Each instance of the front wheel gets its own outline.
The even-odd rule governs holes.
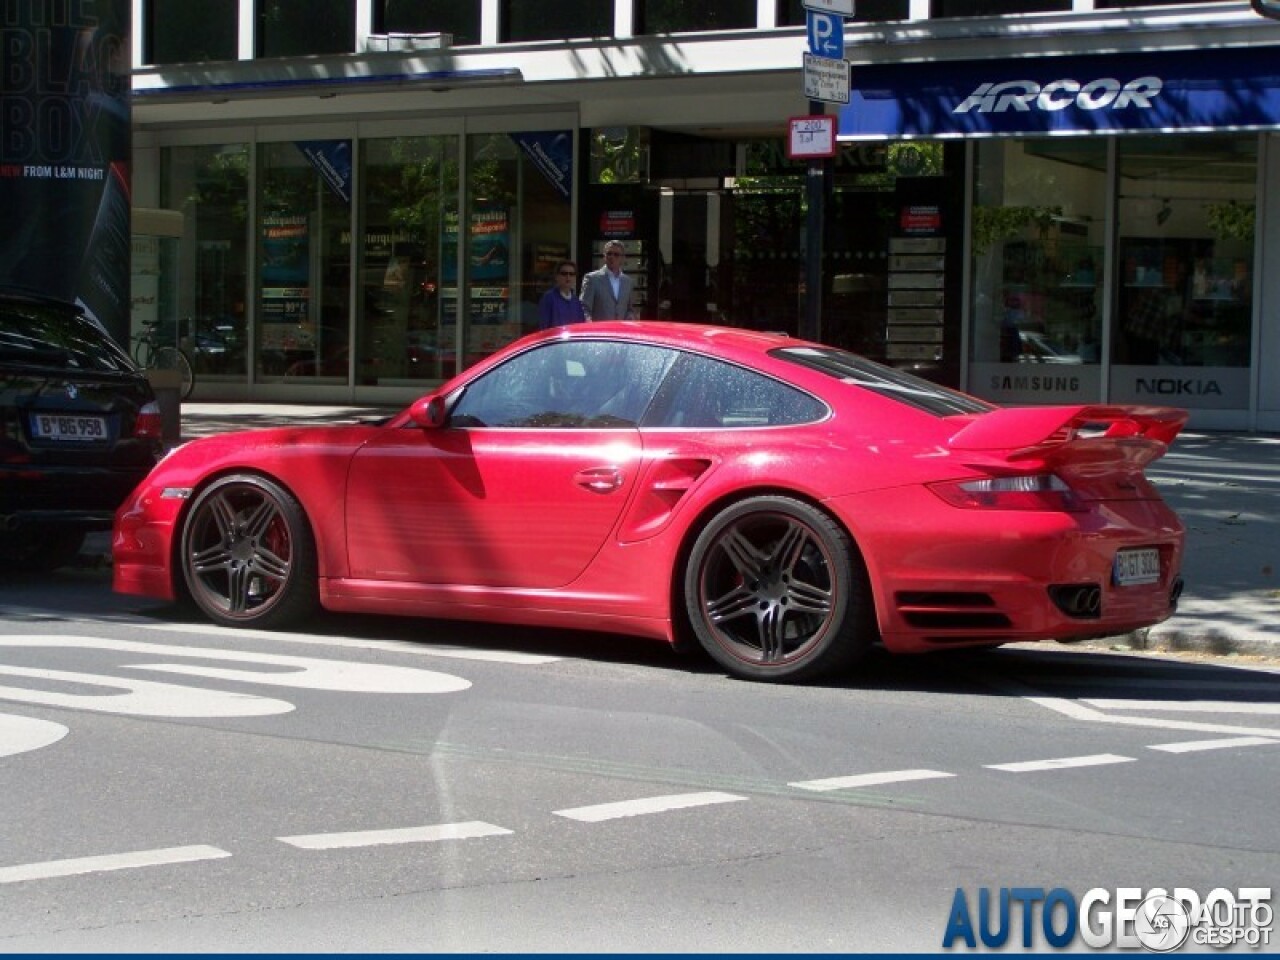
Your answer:
[[[225,625],[275,628],[303,621],[318,609],[318,566],[314,538],[302,508],[291,494],[274,482],[263,477],[248,474],[226,476],[205,489],[194,501],[183,525],[180,543],[180,563],[185,582],[194,603],[215,622]]]
[[[874,614],[864,565],[849,535],[824,513],[805,503],[785,496],[760,496],[734,503],[715,516],[694,541],[685,572],[684,593],[688,617],[701,644],[718,663],[736,677],[767,681],[794,681],[811,679],[851,667],[867,650],[875,639]]]

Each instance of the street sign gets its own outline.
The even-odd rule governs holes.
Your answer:
[[[843,17],[807,10],[806,17],[809,52],[818,56],[835,59],[844,59]]]
[[[837,150],[836,131],[837,127],[835,115],[812,115],[790,118],[787,156],[792,159],[805,158],[820,158],[835,157]]]
[[[855,14],[855,0],[802,0],[803,6],[807,10],[813,10],[852,18]]]
[[[850,79],[849,64],[847,60],[826,58],[804,53],[804,93],[806,98],[810,100],[848,104],[850,100]]]

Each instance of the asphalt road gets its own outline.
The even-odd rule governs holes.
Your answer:
[[[1192,659],[1051,646],[932,658],[874,658],[845,683],[777,688],[729,680],[706,660],[623,638],[392,619],[321,618],[306,635],[221,631],[156,603],[111,595],[104,567],[0,586],[0,951],[939,951],[958,888],[975,906],[981,890],[1185,887],[1201,892],[1270,885],[1280,876],[1274,797],[1280,777],[1280,675],[1270,661]]]

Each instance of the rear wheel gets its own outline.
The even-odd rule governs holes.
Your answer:
[[[275,628],[302,621],[318,609],[318,570],[314,538],[302,508],[293,496],[273,481],[254,475],[231,475],[216,482],[202,492],[192,505],[184,524],[181,540],[181,567],[187,588],[195,604],[213,620],[224,625]]]
[[[850,667],[865,653],[875,639],[874,615],[864,566],[848,534],[824,513],[796,499],[780,496],[762,496],[740,501],[717,514],[695,540],[685,572],[684,592],[688,616],[701,645],[724,669],[741,678],[770,681],[791,681],[811,679]]]

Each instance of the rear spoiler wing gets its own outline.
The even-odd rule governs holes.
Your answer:
[[[1128,405],[1055,405],[1057,406],[999,408],[974,419],[951,437],[947,445],[956,452],[1002,451],[1008,460],[1037,457],[1078,437],[1083,430],[1109,440],[1138,438],[1168,445],[1185,426],[1189,416],[1188,411],[1173,407]]]

